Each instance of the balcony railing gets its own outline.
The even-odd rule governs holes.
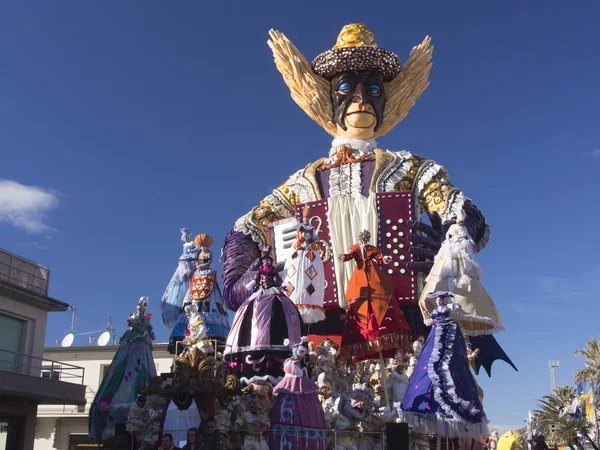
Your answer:
[[[62,362],[47,359],[1,349],[0,350],[0,370],[32,376],[36,376],[53,380],[84,385],[85,368]]]
[[[47,296],[48,292],[50,275],[49,269],[35,263],[5,250],[0,249],[0,280],[19,286],[41,295]]]

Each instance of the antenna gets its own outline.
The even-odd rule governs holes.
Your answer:
[[[548,364],[548,366],[550,370],[550,376],[551,388],[553,392],[556,388],[556,380],[555,369],[560,366],[559,365],[559,361],[557,360],[550,360]]]
[[[89,336],[89,345],[91,346],[96,342],[96,338],[93,336]]]
[[[72,317],[70,333],[72,334],[74,333],[75,321],[75,308],[71,305],[70,304],[68,308],[71,309],[72,313]]]
[[[74,334],[75,318],[75,308],[71,305],[67,306],[72,312],[71,328],[68,334],[63,337],[62,341],[60,341],[60,345],[63,347],[69,347],[73,344],[75,336]]]

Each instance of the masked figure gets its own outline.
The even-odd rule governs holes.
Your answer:
[[[325,277],[323,263],[319,252],[320,248],[317,243],[317,236],[314,228],[309,222],[310,209],[305,209],[304,214],[304,219],[297,232],[296,240],[293,246],[293,251],[287,260],[284,269],[285,277],[283,285],[287,288],[287,293],[298,309],[305,324],[315,323],[325,319],[323,304],[325,285]]]
[[[311,207],[311,223],[316,223],[321,243],[334,255],[342,253],[352,245],[357,234],[365,229],[371,232],[375,246],[393,258],[386,270],[393,281],[404,312],[417,333],[425,333],[417,303],[420,296],[418,274],[427,274],[444,239],[447,228],[456,221],[457,213],[463,213],[465,226],[477,252],[483,249],[489,240],[490,230],[481,212],[449,179],[445,169],[433,161],[406,151],[380,150],[375,139],[386,134],[405,118],[412,106],[428,85],[432,51],[429,37],[414,48],[402,68],[399,56],[377,46],[373,34],[362,24],[351,24],[344,27],[333,48],[322,53],[311,64],[281,32],[271,31],[270,45],[278,68],[298,105],[334,138],[329,150],[324,152],[325,157],[309,164],[291,175],[276,189],[236,222],[226,238],[223,253],[223,282],[225,301],[230,309],[237,310],[250,294],[245,287],[255,275],[257,267],[251,263],[260,255],[260,248],[270,243],[277,249],[276,223],[297,215],[306,204]],[[321,334],[340,334],[343,326],[340,318],[348,307],[345,291],[355,266],[329,257],[327,251],[322,253],[325,273],[324,309],[329,320],[322,322]],[[420,221],[421,209],[430,216],[431,228]],[[487,345],[499,346],[491,337]],[[483,343],[477,344],[484,354]]]
[[[369,244],[371,234],[365,229],[359,236],[359,243],[350,247],[350,252],[339,256],[340,260],[345,262],[352,260],[356,262],[356,267],[348,284],[346,292],[346,296],[349,306],[342,341],[340,356],[343,360],[352,361],[358,361],[379,357],[378,352],[382,351],[384,357],[392,357],[400,346],[408,345],[411,331],[394,297],[394,284],[379,267],[378,263],[387,263],[391,262],[391,257],[382,255],[379,249]]]
[[[275,385],[283,375],[283,363],[291,354],[293,348],[285,341],[299,342],[301,335],[301,319],[298,310],[282,289],[282,281],[274,265],[270,247],[266,247],[256,263],[258,270],[248,286],[253,292],[236,313],[227,341],[224,357],[234,368],[242,383],[249,383],[255,379],[268,380]]]
[[[225,341],[229,331],[229,324],[227,312],[223,302],[221,290],[218,283],[217,272],[212,268],[213,256],[209,248],[213,242],[212,238],[206,234],[200,234],[195,237],[194,244],[197,249],[196,270],[192,273],[189,283],[189,288],[184,300],[184,310],[179,316],[178,320],[169,340],[169,351],[174,354],[176,342],[181,341],[187,335],[186,330],[191,316],[185,310],[189,305],[193,305],[194,309],[193,315],[200,315],[205,320],[206,336],[211,339]]]
[[[111,405],[134,404],[137,398],[138,388],[147,388],[152,378],[156,377],[156,371],[152,353],[152,342],[155,338],[149,317],[145,313],[148,306],[148,297],[141,297],[136,308],[136,313],[131,315],[128,320],[129,329],[121,337],[119,347],[97,392],[91,407],[89,417],[90,436],[100,441],[114,435],[116,424],[127,423],[127,409],[117,408],[110,410]]]

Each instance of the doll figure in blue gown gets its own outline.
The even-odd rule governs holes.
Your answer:
[[[477,386],[470,369],[466,344],[462,331],[455,319],[468,320],[468,316],[460,313],[460,305],[453,303],[453,294],[446,292],[435,292],[427,296],[428,301],[435,301],[436,305],[431,311],[432,329],[423,347],[401,405],[401,418],[418,432],[447,436],[451,438],[472,437],[489,437],[488,422],[478,395]]]
[[[199,250],[195,243],[191,241],[191,234],[186,227],[181,230],[183,245],[183,252],[178,261],[178,266],[165,291],[161,300],[160,307],[165,328],[168,332],[172,332],[182,311],[184,301],[189,291],[191,277],[196,268],[196,259]]]

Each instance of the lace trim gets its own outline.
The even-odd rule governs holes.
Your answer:
[[[377,192],[389,192],[394,191],[395,185],[404,179],[408,174],[412,166],[412,165],[408,160],[413,156],[407,151],[404,150],[399,152],[392,152],[396,159],[392,165],[391,165],[382,172],[377,183]]]

